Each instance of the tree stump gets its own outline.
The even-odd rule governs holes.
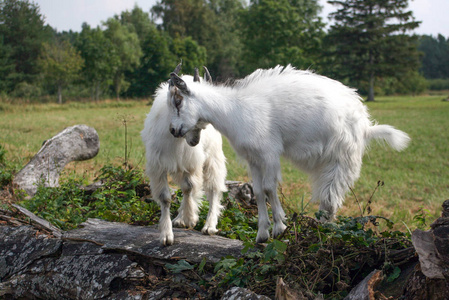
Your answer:
[[[59,176],[61,172],[67,164],[73,161],[79,161],[91,159],[97,155],[100,146],[99,137],[95,129],[86,125],[76,125],[65,129],[50,139],[45,141],[39,151],[22,170],[17,173],[13,182],[17,187],[24,190],[29,196],[33,196],[36,192],[39,184],[49,187],[57,187],[59,184]]]
[[[448,290],[449,292],[449,200],[445,200],[442,206],[443,210],[442,215],[431,225],[431,229],[427,231],[415,230],[412,235],[412,242],[419,256],[419,263],[404,288],[404,297],[411,300],[418,299],[438,300],[449,299]]]

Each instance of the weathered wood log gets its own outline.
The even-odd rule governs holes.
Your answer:
[[[419,230],[415,230],[412,235],[412,242],[419,256],[420,266],[422,273],[427,277],[431,279],[440,279],[449,278],[449,200],[447,200],[442,205],[443,209],[442,216],[435,221],[431,226],[431,229],[426,231]]]
[[[369,300],[384,299],[388,299],[382,295],[376,295],[376,286],[381,282],[383,278],[382,271],[378,270],[373,270],[370,274],[363,279],[357,286],[353,288],[349,294],[343,299],[348,300]]]
[[[185,229],[174,229],[176,243],[172,246],[166,247],[161,246],[158,239],[160,233],[155,226],[148,227],[138,226],[134,226],[123,223],[109,222],[98,219],[89,219],[82,224],[82,228],[69,231],[64,233],[63,240],[82,241],[91,242],[102,246],[102,249],[109,251],[121,251],[130,252],[161,260],[174,259],[183,259],[195,263],[200,263],[205,257],[208,262],[216,263],[223,257],[227,255],[231,255],[239,257],[243,248],[243,243],[238,240],[233,240],[218,236],[214,236],[204,235],[197,231]]]
[[[100,144],[98,135],[94,128],[83,125],[76,125],[65,129],[50,139],[45,141],[43,145],[39,151],[22,170],[17,173],[13,182],[17,187],[24,190],[30,196],[36,194],[38,184],[44,184],[44,186],[55,187],[59,185],[59,177],[60,173],[69,162],[86,160],[95,157],[99,151]]]
[[[449,199],[442,204],[443,209],[441,217],[431,224],[431,229],[427,231],[415,230],[412,235],[412,241],[417,253],[419,257],[419,263],[410,277],[404,288],[404,297],[407,299],[421,299],[438,300],[449,299],[448,290],[449,292]]]
[[[175,229],[174,232],[177,237],[175,244],[169,247],[161,247],[158,240],[159,232],[155,227],[144,227],[104,221],[90,218],[81,228],[66,232],[60,237],[54,234],[46,234],[38,229],[44,227],[48,232],[53,230],[31,213],[22,209],[20,211],[32,219],[34,224],[39,224],[38,228],[31,226],[0,226],[0,297],[16,299],[97,299],[101,298],[116,299],[140,299],[144,298],[159,299],[173,296],[175,292],[183,298],[196,297],[201,293],[193,282],[183,281],[181,285],[176,286],[164,268],[166,263],[175,263],[182,259],[192,264],[199,264],[205,259],[207,263],[215,263],[228,254],[238,258],[243,248],[242,242],[217,236],[208,236],[192,230]]]
[[[58,238],[62,236],[62,234],[61,230],[53,225],[49,222],[37,216],[23,207],[20,206],[16,204],[12,204],[12,206],[19,210],[20,212],[29,218],[30,218],[31,222],[35,224],[35,226],[40,227],[38,228],[44,229],[50,232],[56,237],[58,237]]]

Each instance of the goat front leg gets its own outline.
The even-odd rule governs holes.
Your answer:
[[[160,234],[159,239],[161,245],[166,246],[172,245],[174,241],[174,237],[171,220],[170,213],[171,200],[171,196],[167,180],[167,175],[164,171],[158,174],[154,173],[150,175],[150,184],[153,197],[155,197],[161,208],[161,215],[159,223],[159,228]]]
[[[175,180],[180,184],[183,195],[183,198],[180,205],[178,212],[178,216],[173,220],[173,226],[177,227],[186,228],[193,228],[197,223],[199,219],[199,202],[201,198],[202,176],[202,172],[190,173],[185,172],[181,175],[175,176]]]

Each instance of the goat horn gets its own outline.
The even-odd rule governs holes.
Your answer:
[[[213,83],[212,78],[206,66],[203,66],[205,72],[204,75],[204,79],[206,82]]]
[[[199,72],[198,68],[195,67],[194,74],[194,82],[198,82],[200,81]]]
[[[181,61],[176,67],[173,73],[178,74],[181,69],[182,65],[182,58]]]

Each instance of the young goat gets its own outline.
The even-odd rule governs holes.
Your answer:
[[[345,194],[359,176],[364,151],[371,139],[383,139],[393,148],[399,151],[405,148],[409,141],[408,135],[388,125],[376,125],[371,122],[367,109],[355,91],[334,80],[306,71],[297,70],[290,65],[284,68],[280,66],[267,70],[257,70],[231,87],[227,86],[220,87],[186,82],[172,72],[171,77],[172,87],[168,96],[171,109],[171,133],[176,137],[184,137],[189,140],[188,134],[197,124],[210,123],[228,139],[237,153],[247,161],[253,178],[253,186],[258,205],[259,216],[257,242],[265,242],[269,237],[270,223],[266,203],[267,199],[272,207],[274,225],[272,234],[275,238],[287,228],[283,223],[285,216],[277,195],[277,184],[281,180],[280,167],[280,155],[285,156],[308,174],[312,185],[312,200],[320,200],[320,210],[325,211],[327,220],[332,220],[344,200]]]
[[[150,183],[152,195],[158,202],[161,208],[161,215],[159,224],[160,236],[160,244],[165,245],[171,245],[174,241],[170,211],[171,196],[166,175],[170,174],[172,178],[181,188],[183,195],[183,199],[177,216],[173,221],[174,227],[194,227],[199,219],[198,214],[199,210],[198,206],[202,196],[202,190],[204,186],[209,204],[209,210],[206,222],[202,230],[204,234],[215,234],[219,215],[222,207],[220,203],[222,197],[222,193],[226,190],[225,181],[226,174],[225,157],[222,150],[222,136],[209,124],[199,124],[186,134],[186,140],[175,138],[169,133],[172,109],[167,100],[167,95],[169,87],[167,83],[162,83],[156,92],[154,103],[145,121],[144,128],[141,135],[146,148],[146,174],[150,179]],[[200,80],[196,73],[194,78],[190,76],[182,76],[183,81],[192,83]],[[201,85],[208,85],[206,82]]]

